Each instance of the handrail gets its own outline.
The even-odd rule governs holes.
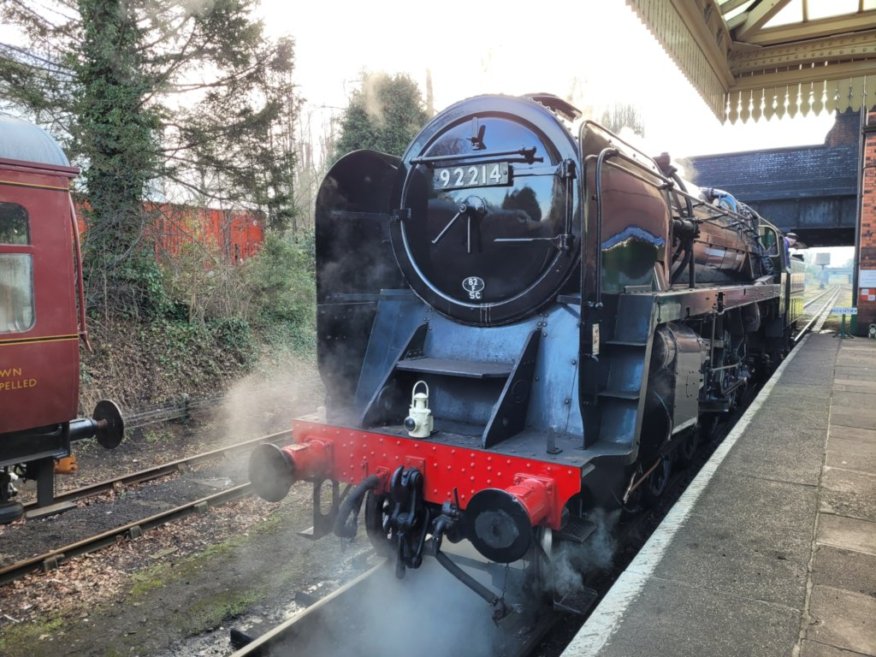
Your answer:
[[[93,351],[88,338],[87,323],[87,310],[85,306],[84,281],[82,266],[82,259],[80,237],[74,204],[71,197],[68,194],[68,202],[72,226],[74,247],[76,260],[77,291],[78,303],[79,306],[78,319],[79,324],[78,329],[79,334],[89,352]]]
[[[607,147],[600,152],[597,158],[596,169],[594,173],[595,180],[596,206],[596,219],[595,223],[596,239],[596,260],[595,283],[595,303],[597,307],[601,307],[602,303],[602,269],[603,265],[602,244],[602,220],[603,216],[602,197],[602,170],[608,158],[616,156],[620,154],[617,148]]]

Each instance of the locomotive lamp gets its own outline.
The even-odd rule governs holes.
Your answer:
[[[429,388],[425,381],[420,380],[415,383],[412,389],[412,397],[408,416],[404,421],[404,425],[410,437],[427,438],[431,436],[433,429],[433,417],[429,405]],[[426,392],[416,392],[418,387],[422,385]]]

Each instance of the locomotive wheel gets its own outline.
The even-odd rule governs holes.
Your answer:
[[[15,521],[23,515],[23,505],[18,502],[7,502],[0,504],[0,524],[6,524]]]
[[[546,603],[551,599],[551,573],[553,569],[552,562],[556,554],[553,533],[550,528],[539,527],[534,530],[534,543],[527,557],[528,563],[525,569],[524,580],[524,586],[528,596]]]
[[[697,429],[692,429],[677,449],[677,456],[680,467],[687,467],[692,463],[699,445],[699,433]]]
[[[707,414],[705,415],[700,415],[697,430],[699,441],[704,444],[712,441],[717,434],[717,428],[720,423],[720,416],[717,414]]]
[[[389,497],[382,495],[378,495],[372,492],[368,492],[365,502],[365,523],[367,536],[378,554],[382,556],[390,556],[395,553],[386,523],[389,512]]]
[[[649,507],[653,506],[660,499],[667,489],[670,478],[671,470],[671,460],[664,455],[657,466],[648,477],[642,486],[642,494],[644,506]]]

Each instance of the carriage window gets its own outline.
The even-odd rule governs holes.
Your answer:
[[[0,244],[4,244],[25,245],[30,243],[29,228],[29,224],[27,212],[23,207],[17,204],[4,202],[0,202]]]
[[[21,332],[30,329],[34,322],[32,257],[29,253],[0,253],[0,333]],[[0,252],[4,245],[26,246],[30,243],[28,213],[21,205],[2,202],[0,206]]]

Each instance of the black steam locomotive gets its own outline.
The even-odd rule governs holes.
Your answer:
[[[486,559],[504,564],[586,540],[594,510],[647,503],[663,492],[673,463],[690,460],[702,430],[735,405],[751,381],[768,373],[785,354],[801,300],[778,229],[723,191],[698,189],[680,178],[666,156],[651,158],[581,115],[572,105],[552,95],[480,96],[457,103],[434,117],[400,158],[368,151],[352,152],[336,163],[322,184],[316,207],[319,367],[327,392],[324,417],[295,420],[293,444],[282,449],[264,444],[251,455],[250,477],[260,496],[276,502],[299,478],[314,482],[314,533],[353,536],[363,501],[366,530],[377,547],[395,554],[399,575],[431,553],[465,582],[465,576],[441,550],[442,541],[469,540]]]

